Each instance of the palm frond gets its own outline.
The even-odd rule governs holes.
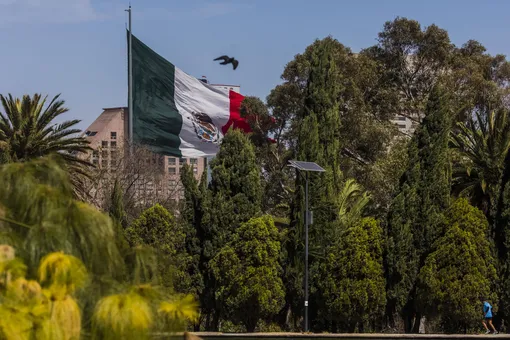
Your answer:
[[[122,339],[131,340],[148,339],[150,330],[154,322],[152,310],[148,301],[139,295],[134,293],[127,293],[108,296],[100,300],[96,306],[93,317],[92,329],[94,338],[107,340]]]
[[[48,286],[54,289],[65,292],[65,294],[72,294],[75,290],[83,287],[87,280],[87,270],[81,261],[76,257],[59,252],[55,252],[47,255],[42,259],[38,271],[39,277],[39,281],[43,284],[47,283]]]
[[[6,96],[0,95],[0,99],[4,113],[0,112],[0,140],[2,144],[0,150],[0,162],[27,161],[56,153],[78,154],[90,151],[89,143],[85,138],[76,136],[81,130],[73,128],[80,120],[69,120],[59,124],[52,125],[56,118],[69,110],[63,106],[65,101],[58,100],[59,95],[55,96],[46,106],[47,97],[42,97],[39,93],[32,96],[25,95],[21,98],[15,98],[10,94]],[[73,158],[65,158],[66,162],[75,163],[78,157]],[[74,185],[82,185],[79,181]],[[87,162],[82,159],[82,163]]]
[[[460,194],[469,196],[472,204],[483,208],[487,214],[488,208],[496,198],[496,189],[503,171],[505,159],[510,147],[510,121],[508,117],[508,112],[504,109],[485,112],[476,112],[474,117],[467,121],[458,123],[458,132],[451,135],[450,142],[451,148],[457,151],[462,158],[456,165],[453,174],[453,186],[452,190],[454,194]]]

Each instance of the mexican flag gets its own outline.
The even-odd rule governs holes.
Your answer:
[[[229,128],[238,128],[250,133],[250,126],[240,115],[240,106],[244,97],[236,92],[213,87],[184,72],[162,57],[132,35],[133,119],[133,143],[147,147],[157,153],[178,157],[201,157],[214,156],[218,151],[221,140]]]

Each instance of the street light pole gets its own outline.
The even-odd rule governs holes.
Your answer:
[[[315,163],[311,162],[307,162],[291,160],[289,162],[289,166],[297,169],[299,175],[304,177],[305,181],[305,277],[304,288],[305,292],[304,311],[304,331],[307,332],[309,331],[308,309],[309,307],[309,275],[308,263],[309,251],[309,239],[308,235],[311,215],[309,209],[309,200],[308,196],[309,178],[308,172],[325,172],[325,170],[321,167]],[[305,176],[301,175],[301,171],[305,171]]]
[[[308,288],[309,290],[308,277],[309,273],[308,272],[308,263],[309,241],[308,237],[309,221],[309,211],[308,188],[308,172],[306,172],[305,179],[305,304],[305,317],[304,324],[305,322],[304,329],[306,333],[309,330],[308,325],[308,317],[309,293]]]

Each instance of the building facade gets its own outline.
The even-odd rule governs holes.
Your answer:
[[[411,136],[415,131],[418,125],[418,123],[404,116],[400,115],[396,115],[393,120],[391,120],[392,123],[396,125],[399,131],[405,135]]]

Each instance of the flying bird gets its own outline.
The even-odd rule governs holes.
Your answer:
[[[234,58],[232,56],[232,58],[225,55],[214,59],[214,61],[222,60],[224,61],[219,64],[222,65],[232,64],[234,71],[238,67],[239,61]]]

